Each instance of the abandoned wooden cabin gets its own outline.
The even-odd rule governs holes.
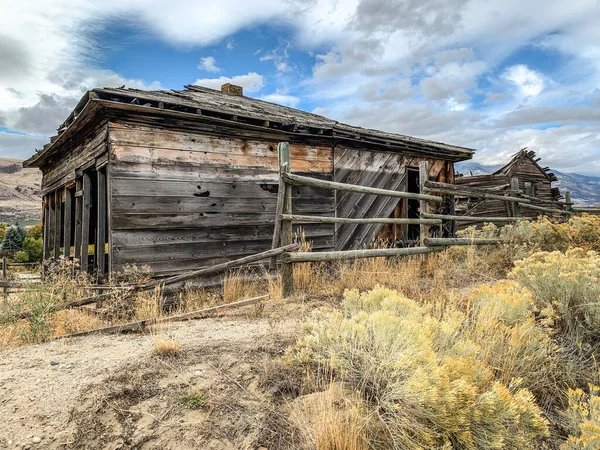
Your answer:
[[[418,162],[429,160],[429,179],[454,183],[454,162],[470,159],[474,150],[405,136],[346,125],[321,116],[243,96],[241,88],[227,84],[219,91],[193,85],[179,91],[151,91],[105,88],[88,91],[52,140],[24,164],[42,169],[44,248],[44,258],[76,257],[84,270],[101,274],[124,269],[128,264],[148,265],[157,277],[267,250],[271,245],[278,189],[278,142],[291,142],[291,172],[324,179],[395,190],[419,191]],[[418,201],[399,201],[394,198],[293,186],[294,213],[355,218],[370,217],[418,217]],[[418,226],[311,223],[301,226],[313,250],[358,248],[380,237],[400,242],[418,239]]]
[[[535,218],[544,213],[538,209],[534,209],[536,205],[542,205],[563,208],[564,204],[559,189],[552,186],[552,182],[557,181],[556,176],[550,172],[548,167],[542,167],[538,164],[541,158],[537,158],[535,152],[526,149],[522,149],[512,157],[510,162],[492,174],[487,175],[465,176],[458,174],[455,181],[456,185],[474,188],[483,188],[496,191],[500,194],[510,194],[511,188],[511,179],[517,179],[519,188],[522,194],[534,200],[533,207],[523,203],[520,208],[520,216],[531,217]],[[471,198],[467,196],[456,196],[456,210],[459,214],[468,216],[497,217],[509,217],[513,215],[509,202],[497,199],[489,199]],[[470,225],[469,223],[461,223],[462,227]]]

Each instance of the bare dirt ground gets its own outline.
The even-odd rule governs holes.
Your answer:
[[[64,340],[0,351],[0,448],[43,449],[73,448],[78,449],[243,449],[276,448],[272,440],[287,434],[279,428],[278,412],[261,380],[268,363],[283,354],[298,334],[302,315],[297,310],[309,310],[308,306],[269,303],[256,319],[256,307],[246,307],[222,317],[172,324],[165,327],[164,333],[183,344],[180,356],[167,358],[154,355],[151,334],[100,335]]]

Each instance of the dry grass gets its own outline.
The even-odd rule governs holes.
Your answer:
[[[158,335],[153,335],[153,342],[154,354],[158,356],[165,357],[175,357],[179,355],[182,347],[182,343],[174,339],[169,338],[166,334],[160,334]]]

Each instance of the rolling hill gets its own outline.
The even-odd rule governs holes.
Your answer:
[[[37,169],[24,169],[22,166],[22,160],[7,158],[0,158],[0,222],[5,222],[12,224],[29,220],[40,220],[42,211],[41,204],[41,192],[40,188],[41,180],[41,172]]]

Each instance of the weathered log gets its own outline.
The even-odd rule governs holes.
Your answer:
[[[466,245],[492,245],[501,244],[504,242],[502,239],[486,238],[427,238],[424,243],[428,246],[443,246]]]
[[[599,214],[600,214],[600,207],[575,207],[571,210],[577,213]]]
[[[430,201],[440,203],[442,202],[442,198],[438,196],[405,192],[374,188],[363,186],[323,180],[292,174],[283,174],[284,180],[288,183],[298,185],[304,185],[328,189],[341,190],[361,193],[365,194],[380,195],[401,198]]]
[[[422,217],[430,219],[452,220],[460,222],[508,222],[521,221],[534,220],[530,217],[494,217],[472,216],[459,216],[453,215],[431,214],[427,214],[423,213]]]
[[[291,263],[308,262],[322,262],[375,257],[389,257],[415,255],[430,253],[438,250],[426,247],[411,247],[407,248],[373,249],[324,252],[320,252],[316,253],[310,252],[284,253],[281,260]]]
[[[311,223],[315,222],[324,223],[338,223],[361,224],[379,223],[388,224],[430,224],[434,225],[443,223],[440,219],[420,219],[398,218],[352,218],[330,217],[314,216],[302,215],[282,214],[281,219],[285,221],[290,221],[304,223]]]
[[[550,208],[543,207],[535,205],[530,204],[526,204],[523,208],[533,209],[533,210],[545,212],[551,214],[560,215],[565,214],[570,215],[575,213],[573,211],[561,210]]]
[[[425,184],[425,192],[438,192],[450,195],[452,194],[457,195],[462,195],[472,197],[491,199],[510,201],[516,202],[517,201],[525,203],[531,203],[530,199],[522,199],[524,198],[497,194],[496,191],[491,191],[481,188],[473,188],[463,185],[453,185],[445,183],[427,181]]]
[[[152,325],[156,324],[195,319],[198,316],[207,314],[232,308],[237,308],[258,303],[269,297],[269,294],[222,305],[219,305],[169,317],[164,317],[152,319],[148,319],[107,327],[85,331],[57,337],[54,339],[60,339],[78,337],[104,333],[118,333],[126,331],[131,331],[140,330]]]

